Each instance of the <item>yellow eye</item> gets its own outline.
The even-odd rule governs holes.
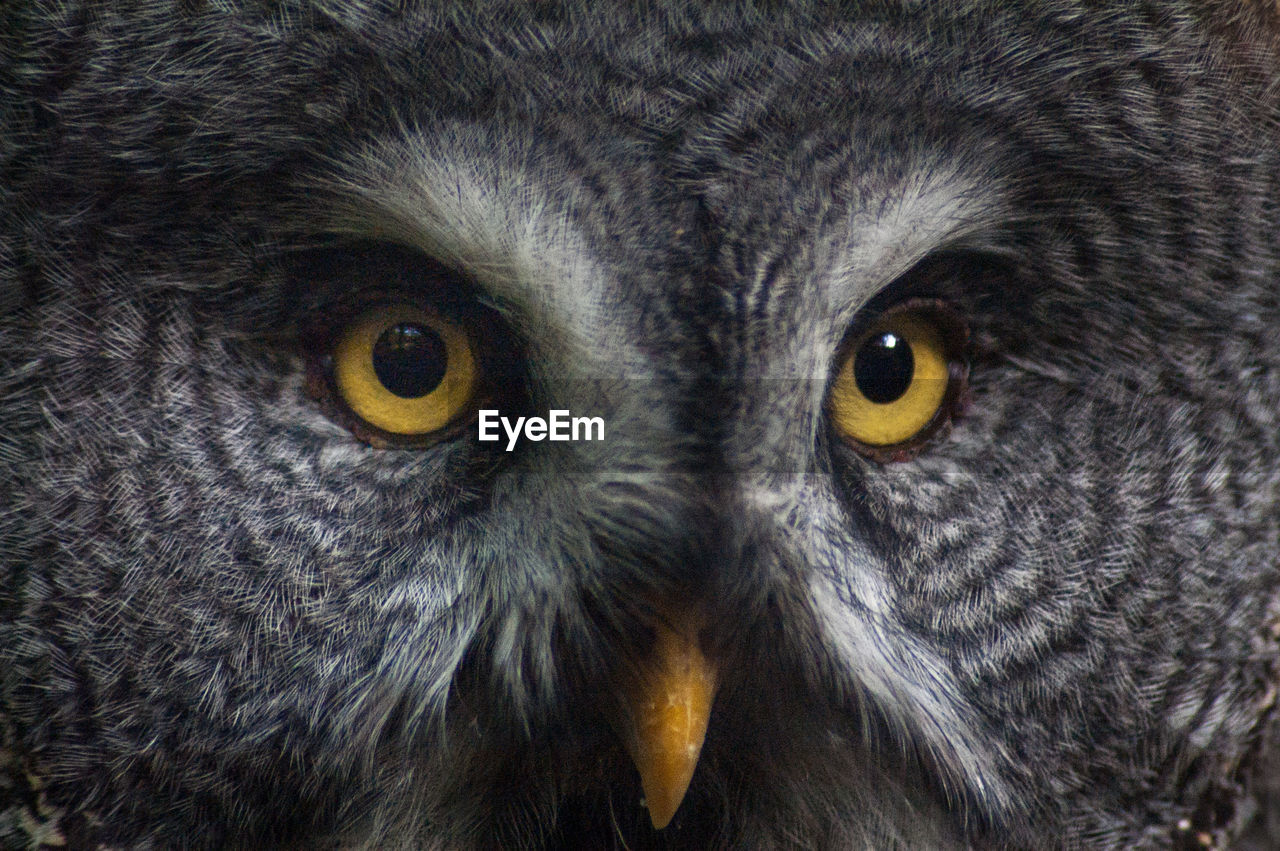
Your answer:
[[[380,306],[356,317],[340,335],[332,351],[334,384],[342,399],[354,414],[371,426],[394,435],[418,436],[440,431],[470,409],[476,389],[478,369],[470,340],[464,328],[425,310],[404,304]]]
[[[955,397],[962,374],[955,357],[957,338],[963,339],[962,326],[941,308],[913,309],[909,306],[886,316],[845,350],[829,396],[829,411],[834,426],[845,439],[875,452],[880,449],[922,442],[947,420],[949,405]]]

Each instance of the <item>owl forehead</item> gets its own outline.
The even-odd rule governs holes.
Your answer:
[[[363,238],[379,236],[410,246],[465,273],[488,295],[515,309],[536,353],[585,375],[602,369],[625,377],[652,378],[655,354],[668,363],[683,356],[724,363],[727,377],[750,379],[822,379],[831,354],[868,300],[935,249],[959,243],[995,219],[994,192],[980,190],[975,179],[928,158],[898,172],[898,180],[867,188],[854,164],[805,209],[797,209],[786,172],[757,175],[744,186],[706,181],[698,191],[663,185],[663,163],[622,145],[593,155],[591,173],[574,173],[556,143],[530,138],[523,130],[467,122],[384,140],[353,155],[327,180],[334,200],[325,229]],[[645,321],[692,319],[687,346],[657,350],[636,344]],[[690,300],[701,306],[690,318]]]
[[[640,346],[645,322],[661,324],[667,337],[686,325],[683,350],[661,352],[663,362],[714,360],[726,377],[822,379],[835,346],[872,296],[922,257],[991,225],[1002,190],[981,158],[956,158],[947,140],[971,131],[936,127],[917,89],[943,90],[965,65],[963,49],[927,57],[911,51],[928,8],[911,3],[829,14],[800,3],[769,15],[743,6],[724,13],[661,3],[644,13],[607,4],[569,13],[550,3],[535,12],[494,5],[465,10],[456,32],[438,15],[392,26],[407,55],[387,60],[391,78],[408,78],[432,97],[402,96],[397,123],[355,133],[340,146],[325,172],[307,177],[335,199],[328,212],[308,208],[309,226],[401,242],[462,270],[524,317],[543,362],[592,373],[651,375],[653,355]],[[930,21],[931,29],[987,47],[990,11]],[[409,61],[429,46],[440,62]],[[371,88],[403,85],[387,79]]]

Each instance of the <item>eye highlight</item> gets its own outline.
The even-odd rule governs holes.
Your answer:
[[[337,394],[354,415],[372,427],[393,435],[415,437],[432,434],[449,426],[472,407],[479,375],[471,340],[465,328],[421,308],[406,304],[379,305],[359,315],[340,332],[332,350],[332,377]]]
[[[842,348],[837,371],[828,396],[828,414],[837,433],[860,452],[877,460],[906,460],[918,452],[925,442],[949,422],[966,379],[962,356],[966,331],[956,314],[940,302],[912,300],[888,312],[869,329]]]

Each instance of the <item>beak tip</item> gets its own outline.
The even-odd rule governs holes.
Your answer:
[[[654,829],[659,830],[665,829],[670,823],[674,817],[678,804],[674,807],[666,806],[659,808],[646,803],[649,810],[650,819]]]
[[[657,830],[662,830],[670,824],[680,807],[690,784],[696,763],[696,754],[683,766],[666,765],[664,770],[650,764],[641,773],[642,786],[644,793],[644,804],[648,810],[653,827]]]

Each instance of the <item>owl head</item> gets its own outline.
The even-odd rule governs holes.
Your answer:
[[[0,666],[0,848],[1180,848],[1279,843],[1274,710],[1280,660],[1280,32],[1266,3],[898,2],[223,2],[20,3],[0,11]]]

